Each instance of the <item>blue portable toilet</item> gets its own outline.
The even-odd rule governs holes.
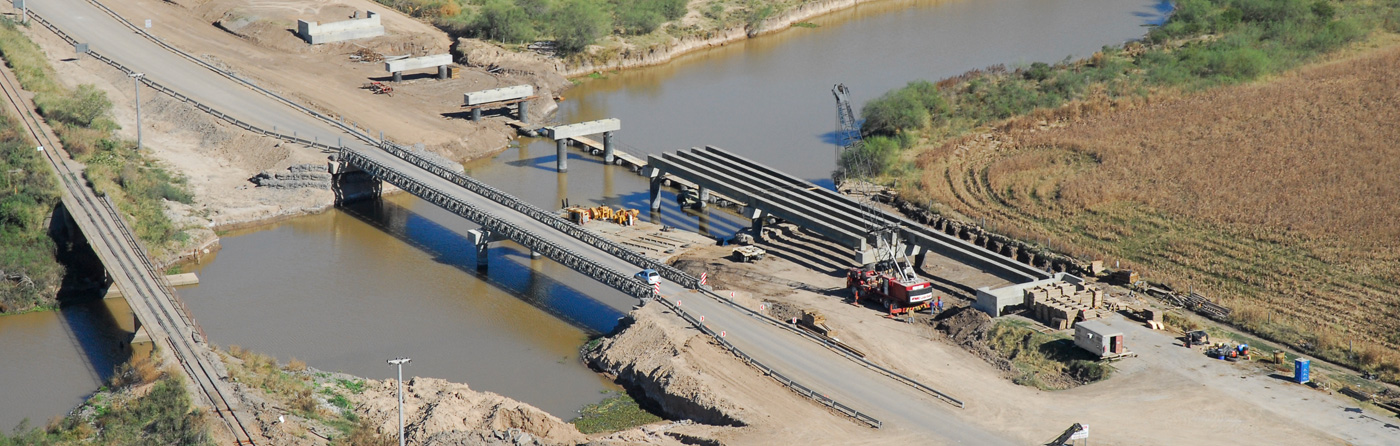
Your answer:
[[[1295,382],[1302,384],[1310,381],[1310,359],[1299,359],[1295,359],[1295,374],[1294,378]]]

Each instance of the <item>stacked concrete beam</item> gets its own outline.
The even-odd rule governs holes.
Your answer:
[[[914,256],[915,264],[921,264],[925,252],[931,250],[952,259],[980,267],[1017,282],[1029,279],[1033,281],[1051,277],[1050,273],[999,258],[993,253],[953,236],[943,234],[906,219],[881,211],[876,212],[881,218],[890,222],[898,222],[901,228],[901,238],[908,246],[920,248],[915,252],[908,252]],[[773,185],[805,190],[804,194],[830,208],[843,210],[845,220],[863,226],[865,210],[853,200],[834,191],[816,186],[807,181],[752,161],[712,146],[708,146],[704,148],[705,155],[747,170],[753,175],[760,176]]]
[[[367,10],[365,18],[322,24],[312,21],[298,20],[298,35],[306,42],[312,45],[376,37],[385,35],[385,29],[380,20],[379,14]]]

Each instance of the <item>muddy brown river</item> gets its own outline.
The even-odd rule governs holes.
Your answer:
[[[617,293],[549,260],[533,258],[510,243],[492,244],[489,271],[480,274],[463,233],[475,226],[411,196],[400,195],[223,236],[221,252],[193,268],[203,283],[179,290],[215,345],[236,345],[278,356],[283,361],[296,357],[317,368],[383,379],[394,375],[385,360],[399,355],[413,358],[406,374],[444,378],[519,399],[567,419],[614,386],[579,363],[576,350],[590,336],[611,331],[622,312],[589,297]],[[603,75],[570,90],[554,120],[561,123],[612,117],[621,119],[620,148],[633,153],[657,153],[708,144],[723,147],[825,185],[834,164],[835,107],[830,87],[845,82],[858,105],[911,80],[940,78],[991,65],[1055,62],[1139,37],[1167,13],[1166,0],[1026,0],[914,1],[891,0],[864,5],[812,20],[818,28],[798,28],[687,55],[663,66]],[[0,430],[27,418],[39,424],[79,404],[124,356],[114,344],[130,315],[122,301],[75,306],[59,311],[0,318]],[[553,142],[525,138],[495,158],[467,164],[470,174],[543,207],[556,208],[562,200],[644,208],[647,187],[639,176],[571,150],[568,175],[555,175]],[[668,192],[663,210],[648,219],[725,238],[748,223],[727,211],[681,212]]]

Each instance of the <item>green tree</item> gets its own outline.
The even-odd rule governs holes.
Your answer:
[[[655,30],[665,19],[660,9],[660,3],[656,0],[619,0],[615,5],[615,25],[626,33],[636,35],[646,34]]]
[[[476,28],[478,36],[507,43],[523,43],[535,40],[539,33],[526,10],[510,0],[488,0],[486,4],[482,7]]]
[[[915,95],[906,89],[902,89],[889,92],[878,98],[867,103],[862,109],[862,115],[865,120],[861,128],[863,135],[878,135],[893,136],[902,131],[921,129],[931,121],[928,111]]]
[[[565,53],[577,53],[607,34],[612,21],[608,14],[599,3],[586,0],[569,0],[556,8],[553,15],[554,33],[558,48]]]

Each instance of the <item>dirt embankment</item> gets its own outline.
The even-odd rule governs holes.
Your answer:
[[[649,305],[629,315],[630,323],[616,335],[606,338],[584,353],[583,358],[593,369],[613,377],[627,387],[641,391],[649,401],[654,402],[668,417],[715,425],[743,426],[748,424],[741,409],[729,399],[712,391],[724,386],[698,371],[697,363],[714,360],[714,354],[724,355],[711,346],[707,337],[657,313],[660,305]]]
[[[471,390],[466,384],[452,383],[441,379],[420,377],[406,380],[403,387],[404,397],[405,436],[409,443],[429,445],[471,444],[573,445],[588,441],[573,425],[530,405],[494,393]],[[357,403],[354,412],[379,427],[380,432],[388,434],[398,432],[397,382],[366,380],[364,392],[351,398]]]
[[[613,56],[588,58],[568,62],[567,68],[560,72],[567,77],[580,76],[595,72],[642,67],[663,64],[683,54],[762,35],[786,30],[794,23],[855,6],[872,0],[818,0],[807,2],[769,18],[753,29],[743,25],[709,31],[703,35],[696,37],[673,39],[667,42],[646,47],[626,45]]]

